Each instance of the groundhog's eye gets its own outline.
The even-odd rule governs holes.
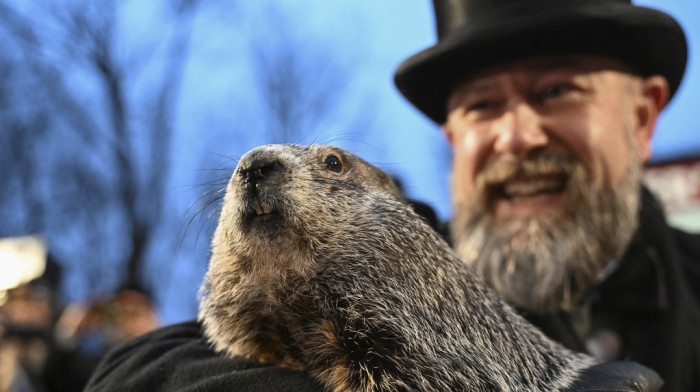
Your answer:
[[[339,158],[337,156],[333,155],[329,155],[325,158],[324,163],[325,165],[328,170],[338,173],[342,171],[343,168]]]

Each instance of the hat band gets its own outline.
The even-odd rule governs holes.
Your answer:
[[[563,10],[569,8],[590,7],[631,4],[631,0],[503,0],[499,1],[489,0],[474,1],[452,0],[441,1],[435,0],[434,9],[437,23],[436,27],[438,40],[442,39],[453,31],[460,29],[476,16],[481,19],[480,24],[485,19],[503,18],[514,15],[522,16],[535,13],[533,10],[545,9],[550,10],[558,9]]]

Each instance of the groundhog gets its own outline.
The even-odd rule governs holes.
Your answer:
[[[213,237],[211,262],[201,292],[200,321],[216,350],[306,372],[320,380],[329,391],[555,391],[568,387],[582,370],[595,364],[593,358],[564,349],[525,321],[481,282],[439,235],[419,217],[403,199],[387,174],[349,152],[329,146],[267,145],[248,152],[240,160],[226,190],[218,225]]]

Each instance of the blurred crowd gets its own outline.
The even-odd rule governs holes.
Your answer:
[[[45,252],[40,254],[43,272],[39,276],[0,285],[0,392],[33,392],[80,391],[87,382],[93,369],[106,351],[117,343],[130,339],[157,327],[159,323],[150,295],[137,284],[127,283],[114,293],[105,294],[80,303],[65,303],[59,293],[60,269]],[[29,261],[20,257],[10,256],[0,248],[0,274],[12,275],[2,270],[3,265],[18,266]]]

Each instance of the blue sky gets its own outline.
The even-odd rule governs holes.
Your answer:
[[[695,119],[695,115],[700,107],[700,48],[700,2],[693,0],[643,0],[634,3],[662,10],[670,14],[677,19],[686,32],[689,48],[689,59],[685,77],[677,94],[663,114],[653,141],[654,160],[669,160],[677,156],[692,155],[696,157],[700,156],[700,125]]]

